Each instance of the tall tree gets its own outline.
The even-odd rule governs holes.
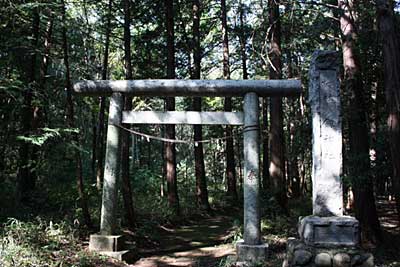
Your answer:
[[[66,114],[68,126],[71,128],[75,128],[74,115],[74,108],[72,94],[72,86],[70,70],[69,57],[69,49],[67,35],[67,27],[66,8],[64,0],[61,0],[62,24],[62,36],[63,50],[65,69],[65,86],[67,93],[67,112]],[[81,155],[80,150],[76,148],[75,150],[76,170],[77,187],[80,201],[80,205],[82,210],[84,222],[88,227],[92,227],[91,219],[89,211],[87,202],[87,198],[84,187],[83,176],[83,172],[82,159]],[[79,148],[79,138],[77,133],[72,133],[72,140]]]
[[[208,197],[207,184],[205,173],[204,156],[203,145],[201,141],[202,139],[202,125],[194,125],[194,137],[195,145],[194,149],[195,163],[196,189],[197,205],[202,209],[208,211],[210,210],[210,206],[208,201]],[[193,54],[194,62],[192,74],[192,79],[201,79],[201,60],[200,29],[201,8],[200,4],[200,0],[193,0],[192,10],[193,14]],[[196,97],[193,99],[193,103],[192,107],[194,111],[201,111],[202,101],[200,97]]]
[[[245,8],[244,10],[245,5],[240,0],[239,3],[239,34],[240,50],[242,65],[242,77],[244,80],[248,79],[247,56],[246,48],[247,40],[245,32]],[[243,179],[242,175],[241,156],[241,141],[237,139],[237,153],[239,165],[239,170],[238,174],[239,178],[239,182],[240,192],[242,189]]]
[[[384,69],[384,82],[386,98],[386,106],[388,113],[387,123],[393,172],[392,179],[393,184],[397,210],[400,223],[400,137],[400,51],[399,28],[396,28],[396,19],[394,15],[394,1],[388,0],[379,0],[377,2],[378,24],[383,43]]]
[[[27,70],[26,80],[27,84],[27,88],[24,92],[23,108],[22,115],[22,133],[25,135],[29,134],[32,128],[32,121],[33,117],[32,112],[33,111],[32,102],[36,76],[37,49],[39,40],[40,20],[39,10],[37,6],[33,9],[31,48],[32,50],[30,58],[30,66]],[[26,201],[29,195],[29,192],[35,187],[36,181],[36,173],[30,165],[32,152],[31,154],[32,146],[27,142],[23,142],[19,150],[19,164],[17,178],[17,201]]]
[[[164,153],[167,185],[168,197],[168,201],[170,206],[174,211],[177,216],[179,213],[179,200],[177,188],[176,156],[175,143],[165,142]],[[175,37],[174,30],[174,0],[165,0],[166,10],[166,22],[167,44],[167,79],[175,79],[175,48],[174,41]],[[166,111],[175,111],[175,97],[167,97],[165,101]],[[166,125],[166,138],[171,139],[175,139],[175,125]]]
[[[287,121],[288,137],[288,143],[286,156],[287,164],[287,172],[288,190],[293,198],[299,197],[301,192],[300,189],[301,184],[300,183],[298,157],[299,152],[296,148],[296,142],[295,137],[301,122],[301,118],[300,113],[298,107],[298,99],[287,99],[287,106],[289,117]],[[288,65],[287,76],[290,79],[294,77],[294,71],[293,69],[292,54],[289,48],[287,54]],[[289,39],[290,31],[286,34],[286,39]],[[288,44],[291,41],[286,40]]]
[[[296,198],[300,196],[300,181],[298,156],[301,152],[296,149],[297,147],[296,143],[298,142],[295,137],[302,121],[299,106],[299,99],[295,98],[286,99],[286,104],[288,116],[287,123],[287,130],[288,132],[286,158],[288,191],[291,195],[291,197]],[[284,42],[286,45],[285,54],[287,61],[287,68],[286,75],[288,79],[292,79],[297,75],[296,70],[296,60],[293,54],[292,42],[295,17],[291,15],[290,21],[288,21],[287,26],[284,32]],[[285,4],[285,13],[290,14],[295,7],[296,9],[295,2]]]
[[[247,63],[246,44],[247,42],[245,32],[245,16],[244,5],[241,0],[239,2],[239,36],[240,50],[242,65],[242,77],[244,80],[248,79]]]
[[[269,173],[273,192],[276,199],[281,208],[285,211],[287,211],[287,200],[286,187],[285,170],[284,147],[283,125],[283,121],[282,98],[278,97],[271,97],[270,104],[270,137],[269,139],[271,151],[271,156],[269,169]],[[268,38],[270,46],[269,55],[270,60],[269,73],[270,79],[282,79],[281,46],[281,28],[279,8],[280,0],[268,0],[269,22],[269,33]]]
[[[225,132],[226,138],[225,150],[226,156],[226,164],[227,190],[227,195],[234,204],[237,200],[236,179],[235,164],[234,151],[233,134],[231,126],[226,126]],[[225,0],[221,0],[221,11],[222,33],[223,57],[223,76],[226,80],[230,79],[229,51],[228,31],[227,20],[227,13],[226,2]],[[232,111],[232,98],[226,96],[224,104],[224,110],[230,112]]]
[[[105,122],[105,117],[106,97],[103,96],[99,98],[99,107],[97,127],[96,140],[96,165],[96,185],[98,190],[101,190],[102,185],[104,176],[104,144]],[[105,40],[103,60],[102,73],[102,80],[107,80],[108,76],[108,63],[110,42],[111,28],[112,8],[113,4],[113,0],[109,0],[108,5],[108,9],[106,19]]]
[[[123,131],[121,135],[122,144],[121,145],[121,172],[123,187],[122,185],[122,190],[125,209],[125,216],[128,223],[130,227],[134,227],[135,223],[133,202],[131,185],[130,180],[130,163],[129,159],[131,142],[130,135],[127,131]],[[133,80],[133,75],[131,57],[131,34],[130,30],[131,20],[131,11],[130,0],[123,0],[124,18],[124,56],[125,78],[127,80]],[[126,96],[125,99],[124,110],[132,110],[132,96]]]
[[[270,162],[269,151],[270,153],[269,142],[269,125],[268,118],[269,98],[262,98],[262,127],[262,133],[261,137],[262,139],[262,187],[265,193],[271,188],[270,173],[269,168]],[[266,8],[264,8],[264,1],[260,1],[260,7],[262,10],[262,16],[261,20],[264,28],[269,28],[269,24],[266,22],[268,18],[265,12]],[[264,59],[264,68],[266,64],[266,62]],[[267,34],[270,30],[266,30]]]
[[[345,92],[348,96],[348,112],[347,116],[349,128],[349,157],[350,165],[349,172],[351,179],[354,198],[355,210],[356,217],[360,222],[362,233],[362,237],[364,241],[375,242],[380,239],[380,227],[377,215],[370,169],[369,154],[369,144],[367,114],[366,104],[364,98],[366,93],[364,88],[358,55],[356,49],[356,43],[355,39],[357,35],[357,18],[355,0],[338,0],[338,5],[341,11],[340,20],[340,29],[341,29],[344,76],[343,82]]]

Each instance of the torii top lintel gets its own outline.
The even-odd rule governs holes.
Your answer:
[[[89,96],[105,96],[110,95],[115,92],[119,92],[127,95],[138,96],[167,96],[172,97],[177,96],[200,97],[206,96],[213,97],[228,97],[243,96],[247,93],[252,92],[256,93],[259,97],[277,96],[281,97],[286,96],[295,96],[301,94],[301,80],[291,80],[174,80],[160,79],[158,80],[119,80],[115,81],[105,80],[98,80],[94,81],[88,80],[75,83],[73,88],[75,94],[79,94]]]

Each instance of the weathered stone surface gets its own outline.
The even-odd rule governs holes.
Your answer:
[[[328,267],[332,266],[332,260],[331,256],[327,253],[320,253],[317,255],[316,256],[314,261],[317,267]]]
[[[130,261],[134,259],[134,254],[133,252],[128,250],[123,250],[125,251],[102,251],[98,252],[98,254],[106,256],[122,261]]]
[[[239,241],[236,245],[237,254],[238,262],[263,262],[267,259],[268,253],[268,245],[266,244],[252,245],[247,244],[243,241]]]
[[[287,252],[284,261],[284,267],[300,267],[298,266],[306,267],[316,267],[315,259],[317,255],[323,255],[328,254],[332,260],[330,265],[333,267],[362,267],[365,263],[365,267],[369,267],[373,266],[373,257],[370,253],[366,253],[358,246],[322,246],[308,245],[301,241],[293,238],[289,238],[287,244]],[[301,254],[303,250],[311,253],[312,257],[310,262],[306,263],[305,265],[301,265],[299,261],[295,259],[299,253],[299,250]],[[321,258],[316,258],[317,262],[321,259],[322,256],[318,256]],[[329,262],[329,259],[326,260]]]
[[[307,216],[300,221],[298,229],[301,240],[308,245],[320,247],[333,246],[357,246],[359,243],[359,223],[355,218],[347,216],[337,217],[329,217]]]
[[[376,266],[374,264],[374,256],[370,253],[366,253],[368,254],[364,254],[364,255],[366,258],[363,262],[361,266],[362,267],[372,267]]]
[[[340,98],[338,72],[338,53],[330,51],[316,51],[313,55],[310,70],[309,99],[312,113],[313,141],[312,153],[313,157],[312,178],[313,184],[313,214],[317,216],[327,217],[328,216],[339,216],[343,215],[343,203],[341,174],[342,168],[342,137],[340,111]]]
[[[120,168],[119,164],[120,138],[120,129],[118,126],[121,122],[122,117],[123,97],[121,93],[113,93],[110,102],[107,135],[107,139],[105,159],[104,181],[103,188],[101,213],[100,226],[100,233],[103,235],[113,235],[115,231],[116,221],[117,199],[118,188],[117,184]]]
[[[90,235],[89,246],[89,250],[94,251],[119,251],[123,249],[124,244],[124,240],[123,236],[119,235],[100,235],[94,234],[96,235]]]
[[[312,257],[312,253],[306,250],[297,250],[294,252],[293,263],[296,265],[304,266],[305,265],[311,261]]]
[[[197,96],[199,97],[210,96],[214,97],[219,96],[242,96],[250,92],[254,92],[263,97],[272,96],[292,96],[299,95],[302,89],[300,80],[208,80],[171,80],[164,79],[160,80],[126,80],[112,81],[108,80],[86,81],[81,81],[74,84],[74,93],[84,95],[94,96],[99,95],[106,96],[116,92],[134,96]]]
[[[244,121],[243,116],[243,112],[209,112],[201,111],[203,112],[189,111],[170,111],[166,112],[148,111],[133,111],[123,111],[122,116],[122,123],[137,124],[169,124],[206,125],[243,125]]]
[[[250,245],[257,245],[261,243],[260,224],[259,195],[259,113],[259,103],[258,96],[254,93],[249,93],[245,95],[244,102],[244,131],[243,135],[244,141],[244,215],[244,232],[243,236],[245,244]]]
[[[333,261],[333,267],[350,267],[351,261],[351,260],[350,256],[346,253],[339,253],[335,255],[334,254]]]

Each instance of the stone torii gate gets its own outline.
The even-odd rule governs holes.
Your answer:
[[[86,96],[111,96],[109,110],[105,167],[100,226],[100,233],[90,236],[89,249],[120,259],[125,259],[128,251],[123,250],[123,237],[116,234],[116,216],[119,168],[120,130],[120,125],[124,123],[133,124],[169,124],[244,125],[243,141],[244,147],[244,240],[237,244],[238,262],[252,262],[265,260],[267,256],[268,245],[262,242],[260,227],[259,192],[259,97],[266,97],[277,96],[282,97],[299,95],[301,91],[301,82],[297,80],[140,80],[112,81],[101,80],[97,81],[82,81],[74,84],[74,93]],[[165,112],[143,112],[123,111],[123,95],[155,97],[173,96],[196,97],[244,97],[243,112],[181,112],[177,111]]]

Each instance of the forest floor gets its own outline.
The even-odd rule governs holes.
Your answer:
[[[235,255],[234,243],[241,238],[242,228],[242,208],[237,207],[225,209],[215,209],[211,215],[198,214],[187,217],[178,218],[173,221],[159,221],[150,216],[142,216],[134,233],[124,229],[124,233],[127,237],[127,245],[133,247],[134,260],[128,263],[121,262],[91,253],[87,251],[89,232],[73,230],[68,224],[58,223],[48,224],[44,219],[37,219],[26,222],[15,220],[9,221],[0,232],[0,266],[11,267],[51,266],[108,267],[177,267],[181,266],[204,267],[230,267]],[[303,200],[292,204],[291,214],[287,216],[283,215],[274,205],[262,205],[264,215],[261,222],[261,228],[263,237],[269,245],[269,258],[264,267],[281,267],[286,251],[286,242],[288,237],[296,237],[298,216],[310,213],[308,206],[305,210]],[[369,246],[368,251],[374,254],[376,267],[400,267],[400,229],[393,201],[389,201],[384,198],[377,198],[377,205],[383,232],[383,242],[377,246]]]
[[[183,266],[200,267],[223,266],[231,266],[230,262],[234,259],[235,249],[233,244],[240,234],[240,229],[237,223],[242,217],[241,210],[239,209],[234,212],[200,218],[196,220],[190,220],[180,225],[160,225],[156,231],[152,235],[153,244],[150,247],[138,249],[139,260],[134,263],[126,266],[133,267],[168,267]],[[383,198],[379,198],[377,202],[377,207],[379,212],[384,241],[381,245],[369,247],[368,250],[374,254],[376,265],[384,267],[400,266],[400,229],[393,201],[389,201]],[[275,235],[268,235],[264,229],[264,238],[270,246],[270,258],[265,266],[281,266],[285,255],[286,245],[286,237]],[[290,227],[287,233],[292,236],[296,236],[296,219],[291,215],[290,224],[294,227]]]
[[[218,215],[208,218],[204,218],[198,221],[191,221],[179,226],[160,226],[157,234],[155,235],[158,245],[150,248],[139,249],[138,254],[143,257],[131,266],[140,267],[188,266],[215,266],[228,255],[234,255],[235,251],[232,244],[227,244],[235,233],[235,228],[232,224],[232,217],[222,215]]]
[[[140,259],[130,266],[139,267],[155,267],[178,266],[220,266],[225,261],[227,256],[236,254],[232,242],[239,230],[239,221],[241,217],[241,211],[237,209],[238,213],[227,214],[223,211],[221,215],[215,212],[215,215],[205,215],[185,221],[184,223],[161,225],[154,229],[151,235],[151,240],[138,245],[140,247],[137,252]]]

